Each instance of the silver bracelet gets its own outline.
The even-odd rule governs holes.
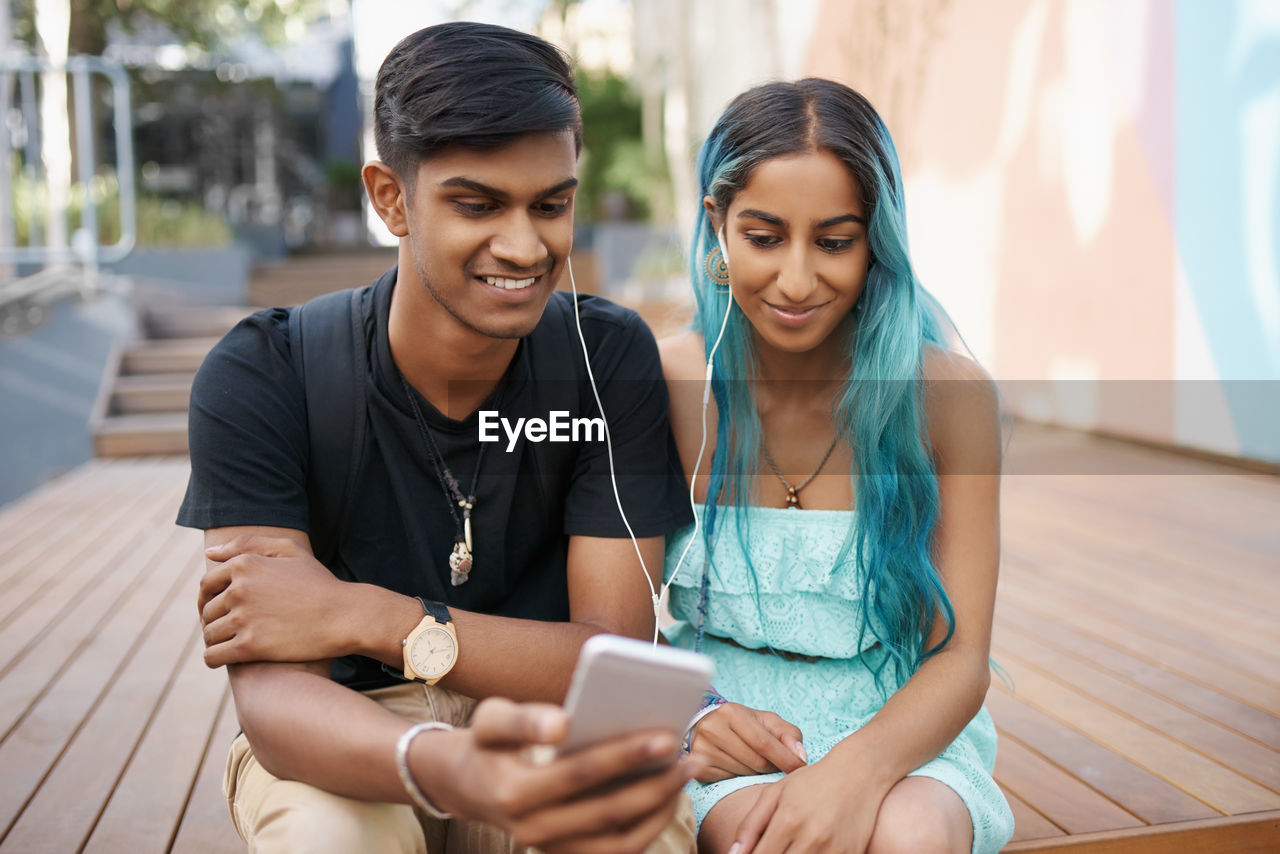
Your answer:
[[[402,784],[416,806],[435,819],[447,820],[452,818],[451,814],[440,810],[431,803],[414,779],[408,764],[408,752],[413,739],[422,732],[430,730],[453,730],[452,725],[439,721],[430,721],[414,725],[401,735],[397,743],[395,756],[397,769]]]
[[[692,718],[686,729],[684,737],[682,741],[682,752],[686,753],[690,753],[695,727],[700,721],[709,714],[722,706],[727,701],[721,700],[709,705],[697,712]]]

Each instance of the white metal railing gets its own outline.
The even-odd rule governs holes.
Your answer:
[[[43,321],[47,304],[67,293],[89,293],[99,285],[98,265],[118,261],[130,253],[136,240],[136,197],[129,78],[122,64],[99,57],[73,55],[62,66],[40,57],[9,53],[0,56],[0,215],[0,240],[0,265],[37,264],[45,268],[35,275],[0,282],[0,335],[14,335]],[[25,221],[27,240],[19,246],[12,200],[18,175],[13,168],[15,150],[20,151],[23,163],[20,176],[30,187],[48,186],[49,178],[43,155],[44,144],[38,90],[43,85],[60,85],[58,74],[66,75],[73,93],[74,143],[78,174],[71,186],[79,186],[82,199],[79,227],[71,234],[66,227],[70,194],[44,210],[45,223],[33,204]],[[110,82],[120,229],[117,241],[103,246],[99,236],[99,205],[95,185],[98,150],[92,81],[95,74]]]

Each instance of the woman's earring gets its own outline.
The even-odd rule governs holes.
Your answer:
[[[718,245],[707,255],[704,266],[706,274],[715,285],[718,293],[729,293],[729,270],[721,250]]]

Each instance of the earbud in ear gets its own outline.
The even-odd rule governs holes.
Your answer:
[[[726,268],[727,269],[729,265],[729,261],[724,229],[723,225],[716,234],[717,241],[720,249],[722,258]]]

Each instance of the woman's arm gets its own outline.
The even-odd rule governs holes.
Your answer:
[[[928,429],[937,467],[941,507],[932,550],[955,613],[955,633],[944,649],[927,660],[864,727],[835,746],[822,760],[787,776],[759,801],[739,827],[738,839],[746,852],[778,833],[793,840],[799,835],[819,837],[828,832],[822,823],[829,822],[839,850],[863,850],[872,832],[879,805],[892,787],[912,771],[939,755],[979,711],[989,685],[989,651],[1000,551],[999,520],[1000,432],[995,384],[974,361],[933,350],[927,355],[925,400]],[[926,644],[935,645],[946,635],[945,616],[939,613]]]
[[[1001,444],[995,384],[975,362],[952,354],[932,351],[926,362],[926,413],[938,474],[940,512],[934,536],[934,557],[955,613],[955,633],[941,652],[929,658],[861,731],[835,748],[832,753],[874,760],[889,786],[943,751],[980,709],[990,681],[989,654],[1000,553],[999,504]],[[941,641],[947,631],[944,616],[939,612],[927,644],[931,646]]]

